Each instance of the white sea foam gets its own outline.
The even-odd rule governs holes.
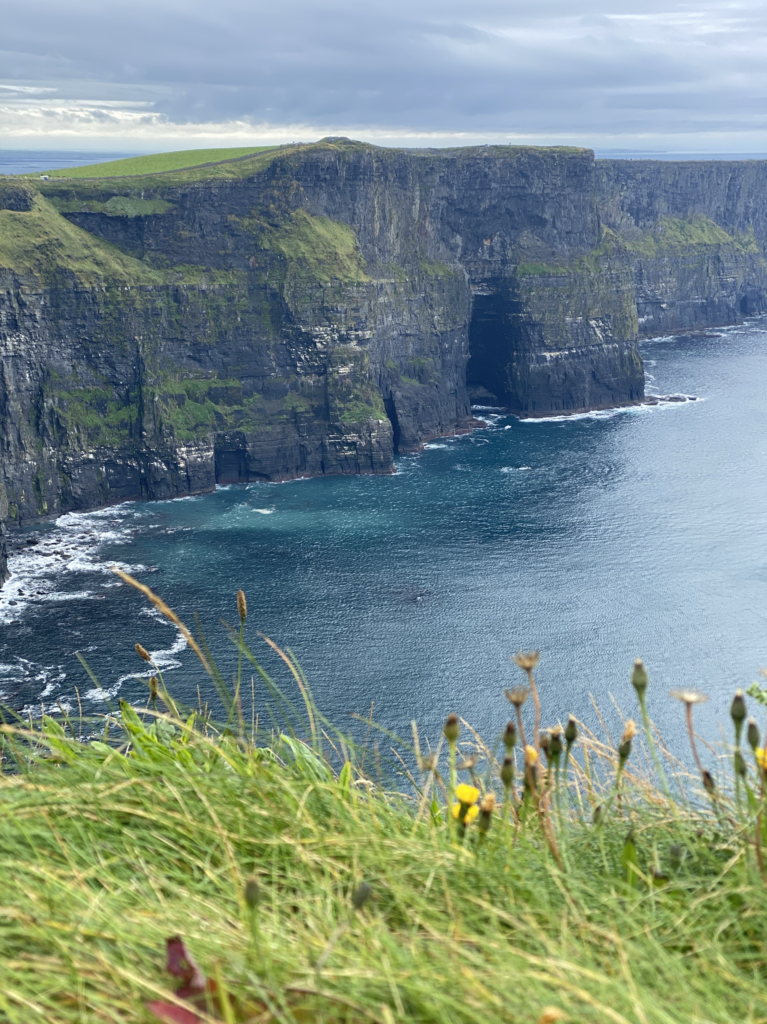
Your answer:
[[[450,447],[446,444],[442,443],[428,443],[424,445],[424,450],[447,449]]]
[[[508,474],[527,471],[529,471],[533,468],[529,466],[521,466],[519,467],[502,467],[500,470],[501,473]]]
[[[264,515],[269,515],[275,513],[277,509],[271,508],[256,508],[251,511]]]
[[[11,551],[8,566],[11,576],[0,592],[0,624],[7,624],[17,619],[31,603],[43,602],[58,602],[93,599],[100,596],[94,587],[73,591],[60,586],[67,575],[73,573],[108,575],[113,564],[129,572],[139,572],[145,567],[112,560],[108,564],[99,556],[103,545],[128,541],[134,536],[135,528],[125,521],[132,509],[124,505],[87,513],[67,513],[58,518],[52,528],[45,528],[34,535],[39,542]]]

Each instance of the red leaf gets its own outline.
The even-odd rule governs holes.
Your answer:
[[[167,939],[167,970],[176,977],[180,977],[184,983],[185,995],[204,991],[206,986],[206,980],[204,975],[185,946],[183,941],[178,935]]]
[[[175,1005],[159,1001],[146,1003],[149,1011],[156,1017],[165,1024],[199,1024],[199,1017],[191,1011]]]

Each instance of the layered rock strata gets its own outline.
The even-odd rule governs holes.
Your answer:
[[[587,150],[501,147],[438,151],[385,150],[340,139],[314,145],[287,147],[230,165],[140,178],[5,181],[0,189],[0,517],[14,526],[69,509],[87,509],[132,497],[166,497],[203,491],[221,483],[322,474],[392,472],[395,451],[416,451],[427,439],[471,427],[469,392],[528,417],[637,402],[644,396],[643,370],[636,343],[641,336],[729,323],[766,309],[767,169],[763,162],[697,163],[595,160]]]

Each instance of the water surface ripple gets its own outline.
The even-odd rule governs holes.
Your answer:
[[[293,649],[312,682],[319,704],[340,725],[374,705],[378,720],[402,731],[413,717],[434,733],[445,714],[456,709],[490,734],[508,717],[502,690],[520,676],[508,657],[518,648],[540,647],[545,724],[572,712],[593,723],[592,693],[615,727],[613,700],[633,715],[634,701],[627,679],[634,656],[643,655],[650,668],[654,714],[672,738],[681,736],[681,710],[666,697],[669,687],[700,687],[713,697],[697,714],[702,731],[714,740],[735,686],[748,684],[767,661],[767,456],[767,321],[755,321],[739,329],[653,341],[642,346],[651,388],[662,395],[678,391],[700,397],[697,402],[542,422],[499,419],[468,437],[436,441],[422,455],[402,457],[393,477],[330,478],[225,488],[199,498],[157,503],[132,503],[91,514],[67,516],[39,530],[42,543],[13,557],[14,578],[0,597],[0,691],[17,708],[76,704],[76,687],[88,711],[103,706],[102,697],[82,671],[73,652],[82,650],[105,689],[139,703],[146,691],[133,642],[157,651],[172,689],[191,701],[204,679],[176,632],[106,570],[109,564],[129,565],[190,623],[198,611],[214,651],[231,671],[231,650],[218,619],[234,620],[236,588],[247,591],[252,642],[258,629]]]

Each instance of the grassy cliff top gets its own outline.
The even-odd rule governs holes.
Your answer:
[[[57,169],[46,172],[51,178],[109,178],[164,173],[213,165],[234,160],[240,160],[254,154],[277,148],[265,146],[257,147],[248,147],[184,150],[122,159],[70,168]],[[27,177],[37,177],[37,175],[27,175]]]

